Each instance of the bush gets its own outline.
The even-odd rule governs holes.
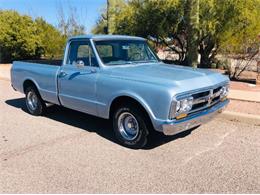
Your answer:
[[[27,59],[34,59],[39,58],[43,56],[49,55],[51,52],[55,55],[60,55],[64,42],[61,34],[51,25],[46,22],[40,18],[34,20],[29,16],[25,15],[21,15],[15,11],[6,11],[0,10],[0,62],[10,62],[14,60]]]

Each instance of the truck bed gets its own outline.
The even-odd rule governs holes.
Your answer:
[[[24,93],[24,83],[28,80],[33,81],[33,82],[38,85],[36,86],[42,98],[47,101],[52,103],[59,104],[59,103],[57,95],[57,75],[60,68],[61,62],[60,60],[32,60],[28,61],[14,61],[11,70],[11,81],[13,88],[20,92]]]
[[[62,64],[62,60],[56,59],[52,60],[48,60],[43,59],[39,60],[26,60],[22,62],[25,62],[37,64],[42,64],[56,66],[61,66]]]

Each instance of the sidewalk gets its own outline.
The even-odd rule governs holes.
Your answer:
[[[238,90],[230,89],[229,95],[229,99],[245,101],[255,102],[260,103],[260,92],[256,91],[250,91]]]
[[[239,100],[243,101],[256,102],[260,103],[260,87],[259,85],[255,85],[243,82],[235,81],[231,81],[230,84],[230,89],[229,98],[233,100]]]
[[[0,79],[5,80],[10,80],[10,74],[11,64],[0,64]]]
[[[242,82],[232,81],[230,83],[230,91],[229,95],[230,103],[226,109],[220,117],[224,119],[226,119],[234,121],[239,120],[245,122],[249,124],[254,124],[260,126],[260,86],[250,84]]]

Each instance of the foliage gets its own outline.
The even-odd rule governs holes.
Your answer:
[[[260,15],[260,0],[170,0],[129,0],[116,12],[111,14],[115,16],[113,22],[113,27],[110,32],[113,34],[125,34],[145,37],[154,42],[157,48],[168,48],[178,54],[178,63],[192,65],[187,57],[193,53],[189,52],[190,39],[194,43],[200,55],[200,67],[211,67],[212,63],[218,64],[216,58],[217,53],[232,54],[238,54],[245,53],[250,49],[259,47],[259,41],[257,37],[260,32],[260,25],[259,21]],[[101,29],[105,26],[105,20],[101,17],[96,26],[93,32],[100,33]],[[199,9],[199,17],[192,17],[197,15]]]
[[[251,48],[259,49],[259,39],[258,35],[260,34],[260,25],[259,21],[260,15],[260,0],[232,0],[234,1],[229,0],[229,1],[223,3],[223,6],[229,7],[226,16],[222,16],[222,23],[226,24],[223,29],[223,25],[219,24],[220,31],[222,36],[219,38],[221,46],[222,46],[221,51],[225,53],[236,53],[240,54],[243,53],[247,53],[247,50]]]
[[[37,33],[39,37],[41,49],[42,49],[42,55],[43,55],[48,58],[60,58],[63,53],[64,48],[66,40],[67,39],[66,36],[62,35],[61,34],[56,28],[49,24],[41,18],[37,18],[35,21],[37,28]]]
[[[36,18],[34,21],[30,16],[24,15],[20,15],[14,11],[0,11],[0,62],[11,62],[12,60],[25,59],[33,59],[43,57],[54,57],[61,56],[63,47],[64,47],[65,37],[54,27],[46,22],[41,18]]]
[[[105,8],[102,9],[102,12],[97,22],[96,21],[96,26],[92,29],[92,33],[95,34],[105,34],[108,32],[105,32],[108,24],[109,28],[108,30],[112,35],[115,31],[116,26],[115,25],[117,16],[119,15],[126,4],[124,0],[110,0],[108,1],[109,5],[109,9]],[[108,17],[107,15],[108,13]]]
[[[260,33],[260,25],[258,21],[260,17],[260,10],[259,8],[260,4],[260,0],[228,0],[224,1],[214,0],[200,0],[200,28],[199,52],[201,55],[201,67],[207,67],[216,60],[215,57],[217,53],[226,53],[228,54],[233,53],[238,54],[257,44],[258,43],[257,38],[258,33]],[[252,12],[249,14],[247,13]]]
[[[31,17],[27,16],[20,16],[17,12],[13,11],[0,11],[0,60],[5,61],[22,58],[27,58],[38,57],[42,54],[42,50],[40,46],[40,41],[37,32],[36,24],[34,22]]]

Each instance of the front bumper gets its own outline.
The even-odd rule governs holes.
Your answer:
[[[15,92],[16,91],[17,91],[14,87],[12,83],[11,86]]]
[[[174,135],[200,125],[205,123],[209,121],[213,118],[218,114],[222,112],[229,102],[229,100],[225,100],[225,101],[219,103],[210,108],[200,112],[179,120],[175,120],[168,123],[162,125],[163,127],[163,133],[166,135]]]

